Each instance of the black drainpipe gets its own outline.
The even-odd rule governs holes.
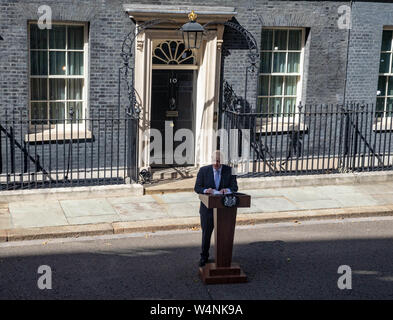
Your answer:
[[[350,39],[352,24],[352,12],[353,0],[351,0],[350,3],[351,14],[350,17],[351,21],[350,22],[350,27],[348,30],[347,46],[346,65],[345,75],[344,86],[343,104],[343,108],[345,106],[346,98],[347,79],[348,73],[348,64],[350,43]]]

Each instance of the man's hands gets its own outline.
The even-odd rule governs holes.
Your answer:
[[[207,194],[213,194],[215,190],[216,189],[208,188],[210,189],[206,189],[204,193]],[[228,191],[228,189],[222,189],[218,192],[221,194],[226,194]]]

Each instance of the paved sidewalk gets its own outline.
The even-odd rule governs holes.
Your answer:
[[[49,197],[45,200],[27,201],[1,202],[0,196],[0,241],[9,241],[31,239],[106,234],[163,230],[183,228],[199,228],[199,203],[198,196],[192,192],[181,192],[123,197],[111,196],[109,191],[107,195],[95,198],[72,200],[59,200]],[[368,216],[393,215],[393,181],[384,181],[341,185],[333,185],[253,189],[242,191],[252,196],[251,207],[238,209],[237,224],[246,224],[289,221],[298,222],[303,220]]]

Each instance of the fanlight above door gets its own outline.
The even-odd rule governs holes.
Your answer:
[[[196,57],[193,50],[186,49],[184,44],[182,41],[170,40],[166,40],[156,44],[153,49],[152,59],[153,65],[196,65]]]

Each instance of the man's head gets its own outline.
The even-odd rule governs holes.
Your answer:
[[[217,150],[213,152],[212,157],[212,162],[213,168],[217,170],[218,169],[220,168],[222,163],[223,163],[224,159],[223,154],[220,150]]]

